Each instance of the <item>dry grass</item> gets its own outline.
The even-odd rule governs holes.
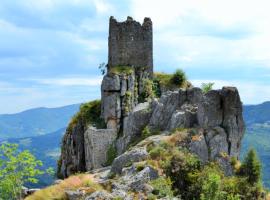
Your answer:
[[[94,183],[94,181],[91,175],[89,174],[78,174],[80,175],[75,175],[68,178],[64,180],[60,183],[56,185],[53,185],[41,190],[36,192],[32,195],[26,198],[25,200],[67,200],[67,196],[65,195],[65,191],[68,190],[76,190],[78,189],[83,191],[88,194],[90,194],[98,190],[102,190],[103,188],[98,184]]]
[[[270,193],[268,193],[266,197],[266,200],[270,200]]]
[[[169,136],[166,140],[170,145],[175,145],[180,142],[187,138],[188,134],[188,130],[186,129],[176,129],[173,134]]]

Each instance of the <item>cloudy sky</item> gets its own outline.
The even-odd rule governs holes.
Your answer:
[[[215,87],[219,89],[223,85],[230,85],[239,87],[242,100],[245,104],[256,104],[270,99],[270,23],[269,0],[146,0],[11,0],[1,0],[0,7],[0,113],[12,113],[31,108],[44,106],[53,107],[82,102],[100,97],[100,87],[101,77],[98,68],[99,64],[107,61],[108,18],[112,15],[121,22],[129,15],[142,23],[144,17],[152,17],[154,29],[154,59],[155,71],[172,72],[178,68],[184,69],[188,77],[194,85],[200,86],[202,82],[215,82]]]

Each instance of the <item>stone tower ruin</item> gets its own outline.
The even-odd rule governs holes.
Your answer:
[[[109,52],[108,53],[108,68],[115,66],[124,66],[139,67],[143,67],[147,68],[148,73],[151,74],[153,73],[153,39],[152,22],[150,18],[145,18],[142,25],[138,22],[134,20],[130,17],[127,17],[127,20],[123,22],[117,22],[114,17],[110,17],[109,29],[108,48]]]

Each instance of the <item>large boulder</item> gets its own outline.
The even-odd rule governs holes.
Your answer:
[[[118,153],[119,154],[123,153],[127,148],[129,144],[137,140],[137,139],[142,137],[142,131],[146,126],[149,122],[149,119],[151,115],[151,111],[150,106],[148,102],[144,102],[146,103],[141,103],[136,106],[130,114],[126,117],[125,116],[123,127],[123,136],[117,139],[116,144],[117,149]]]
[[[141,147],[139,148],[135,148],[129,151],[128,151],[114,159],[113,164],[112,162],[111,172],[113,173],[120,174],[122,173],[122,169],[127,166],[132,164],[134,162],[138,162],[144,160],[148,157],[148,153],[145,147]]]

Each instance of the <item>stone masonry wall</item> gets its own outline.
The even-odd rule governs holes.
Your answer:
[[[100,168],[104,166],[106,164],[107,160],[107,152],[111,144],[115,141],[117,137],[117,133],[115,129],[97,129],[93,127],[90,126],[84,133],[85,158],[86,170],[87,171],[91,171],[89,170]]]
[[[152,26],[152,22],[150,18],[145,18],[142,25],[138,22],[134,20],[129,16],[126,21],[122,22],[118,22],[112,17],[110,18],[109,33],[109,39],[108,44],[109,48],[108,63],[108,67],[121,66],[148,67],[147,71],[151,74],[153,73],[153,47]]]

